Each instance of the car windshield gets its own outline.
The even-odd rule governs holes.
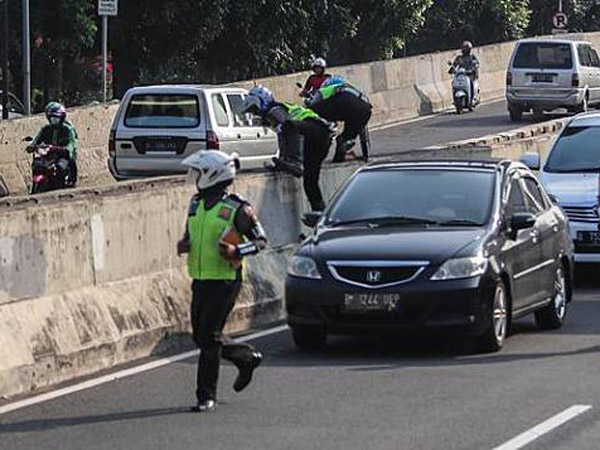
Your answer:
[[[133,96],[128,107],[125,118],[125,126],[129,127],[158,128],[192,128],[198,126],[200,119],[198,97],[194,95],[145,94]]]
[[[463,226],[482,225],[488,221],[493,203],[495,171],[424,169],[381,169],[361,172],[354,178],[339,196],[328,215],[326,224],[333,226],[354,223],[397,224],[434,224]]]
[[[512,66],[518,69],[526,68],[531,69],[540,69],[544,68],[555,69],[571,69],[573,65],[572,51],[570,44],[549,43],[524,43],[520,44]]]
[[[550,154],[544,170],[547,172],[576,172],[600,170],[600,127],[580,126],[571,126],[565,130],[556,142]]]

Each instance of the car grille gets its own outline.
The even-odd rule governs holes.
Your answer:
[[[345,262],[331,262],[327,264],[333,277],[340,281],[350,284],[368,288],[380,288],[405,283],[411,281],[415,278],[423,271],[427,264],[426,262],[403,262]]]
[[[595,207],[585,207],[563,206],[563,209],[569,220],[579,222],[583,222],[596,223],[600,221],[597,208]]]

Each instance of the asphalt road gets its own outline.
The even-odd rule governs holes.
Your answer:
[[[542,332],[527,318],[516,323],[513,334],[500,354],[474,355],[466,343],[452,334],[433,336],[416,335],[399,338],[333,338],[324,353],[304,354],[295,349],[288,330],[253,341],[265,354],[265,363],[258,369],[254,383],[240,395],[230,389],[237,371],[231,366],[222,366],[219,409],[213,414],[190,414],[195,378],[195,359],[187,360],[0,416],[0,449],[20,450],[165,449],[372,449],[493,449],[573,405],[592,405],[589,410],[531,444],[527,449],[599,449],[600,429],[600,283],[595,268],[579,269],[575,299],[564,327],[560,331]],[[388,139],[401,146],[416,142],[420,147],[439,143],[431,130],[446,130],[446,141],[465,138],[476,129],[483,134],[508,128],[502,103],[484,106],[471,116],[462,133],[447,123],[468,117],[443,116],[407,125],[409,132],[405,134],[395,129],[382,131],[374,139]]]

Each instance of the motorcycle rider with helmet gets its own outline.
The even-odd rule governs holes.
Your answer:
[[[239,372],[233,386],[234,391],[239,392],[246,388],[251,381],[253,373],[262,360],[262,354],[248,343],[232,343],[221,334],[241,288],[244,275],[244,259],[248,256],[257,254],[267,246],[267,238],[252,206],[240,196],[228,193],[228,187],[233,183],[239,163],[237,156],[231,156],[221,151],[212,150],[197,152],[184,160],[183,164],[189,168],[189,179],[195,186],[198,192],[191,199],[184,236],[177,244],[178,255],[188,253],[188,273],[192,281],[191,319],[194,339],[200,350],[197,374],[196,404],[191,412],[209,412],[215,409],[220,362],[221,358],[231,361],[237,368]]]
[[[72,123],[66,120],[67,114],[66,108],[60,102],[49,102],[45,109],[45,113],[48,123],[41,129],[27,148],[27,152],[34,152],[37,145],[50,145],[63,148],[67,152],[59,158],[57,164],[64,174],[65,180],[65,186],[70,187],[76,186],[77,178],[77,166],[76,162],[77,158],[78,138],[76,130]]]
[[[480,64],[476,56],[472,54],[473,44],[467,40],[461,44],[461,54],[456,57],[449,71],[450,74],[454,74],[459,68],[464,68],[471,80],[471,97],[474,101],[479,99],[479,84],[478,84]]]
[[[314,73],[310,75],[305,84],[303,89],[299,96],[308,98],[318,90],[322,85],[330,76],[330,75],[325,72],[327,65],[325,58],[317,57],[312,63],[311,67]]]
[[[307,101],[307,106],[325,119],[332,122],[344,122],[344,130],[337,138],[336,149],[333,162],[343,162],[347,153],[355,144],[356,137],[360,135],[362,155],[364,160],[368,161],[370,150],[370,142],[367,125],[371,117],[372,107],[367,96],[353,86],[342,76],[334,75],[323,83],[322,87]]]
[[[304,190],[313,211],[324,211],[325,205],[319,185],[321,166],[328,154],[334,132],[332,124],[322,118],[312,110],[295,104],[276,101],[270,90],[262,86],[255,86],[246,97],[244,107],[246,111],[261,118],[265,126],[271,128],[278,134],[279,150],[280,157],[273,158],[274,168],[287,172],[297,177],[303,177]]]

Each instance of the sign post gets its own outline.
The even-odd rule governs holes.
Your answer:
[[[102,67],[103,73],[103,103],[106,104],[107,100],[107,66],[108,44],[108,16],[116,16],[118,12],[118,0],[98,0],[98,13],[102,18],[102,55],[103,63]]]
[[[23,0],[22,4],[23,36],[22,50],[23,62],[23,101],[25,108],[25,115],[31,115],[31,56],[30,33],[30,0]]]
[[[3,81],[2,110],[2,119],[4,120],[8,119],[9,81],[8,75],[9,67],[9,7],[8,0],[3,0],[3,40],[3,65],[2,69]]]
[[[553,34],[568,33],[568,22],[569,22],[567,14],[561,11],[558,12],[553,15],[553,24],[554,28],[552,29]]]

